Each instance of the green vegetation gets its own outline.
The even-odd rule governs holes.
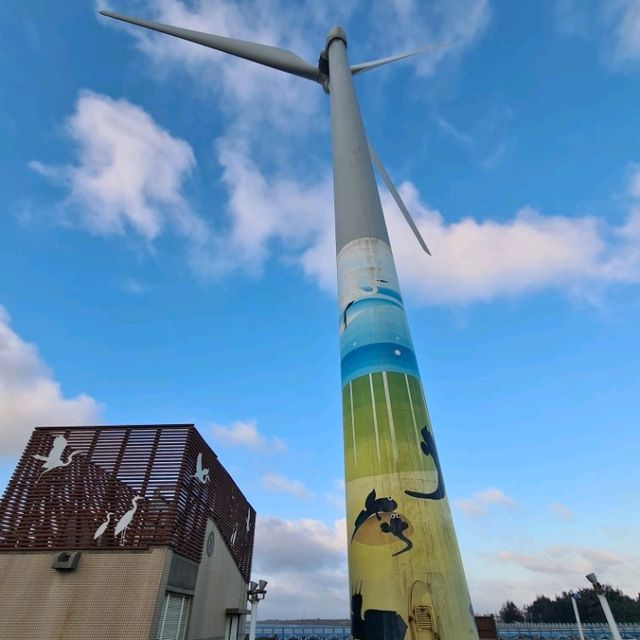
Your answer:
[[[505,602],[499,613],[500,619],[504,622],[515,622],[524,621],[538,623],[575,623],[575,618],[569,592],[563,592],[552,599],[540,594],[532,603],[520,609],[510,600]],[[623,593],[620,589],[605,585],[605,594],[617,622],[622,623],[630,622],[635,623],[640,622],[640,593],[635,599]],[[584,588],[575,593],[581,620],[585,623],[602,623],[606,622],[602,608],[594,590],[590,588]]]

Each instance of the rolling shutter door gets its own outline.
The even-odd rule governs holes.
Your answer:
[[[185,595],[167,592],[160,622],[158,634],[156,636],[156,640],[184,640],[186,636],[186,632],[191,603],[191,597]]]

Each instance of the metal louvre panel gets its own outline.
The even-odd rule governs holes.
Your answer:
[[[251,569],[255,520],[255,512],[217,457],[192,425],[180,425],[141,425],[74,427],[48,427],[35,429],[0,502],[0,552],[21,549],[45,550],[146,549],[152,546],[171,546],[175,552],[196,562],[201,561],[207,518],[214,520],[241,574],[248,581]],[[206,484],[196,479],[196,461],[200,453],[202,466],[209,470]],[[57,467],[45,469],[47,459],[52,457],[56,441],[60,444]],[[116,524],[133,510],[124,534],[114,535]],[[108,512],[112,515],[101,535],[95,536],[106,521]]]

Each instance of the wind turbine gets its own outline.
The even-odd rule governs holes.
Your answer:
[[[102,10],[103,15],[205,46],[319,83],[330,96],[331,108],[333,171],[345,455],[345,478],[348,526],[359,520],[359,534],[348,546],[350,584],[358,586],[359,603],[364,611],[364,620],[357,620],[351,634],[360,640],[403,640],[408,627],[413,640],[438,637],[442,640],[476,640],[478,636],[450,511],[445,492],[434,441],[373,170],[372,160],[424,251],[430,251],[364,133],[352,76],[416,54],[424,49],[351,66],[347,57],[347,37],[342,27],[331,28],[317,66],[284,49],[142,20]],[[381,528],[380,506],[394,504],[409,527],[403,535],[412,537],[412,551],[395,556],[380,547],[398,542],[391,527]],[[426,439],[420,434],[423,424],[429,433]],[[371,494],[389,497],[371,499]]]

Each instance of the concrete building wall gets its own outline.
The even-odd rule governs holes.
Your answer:
[[[76,570],[66,572],[53,569],[51,565],[58,552],[52,551],[24,551],[0,553],[0,638],[6,640],[149,640],[150,629],[154,629],[158,592],[166,567],[169,550],[165,548],[154,548],[147,551],[130,552],[121,550],[115,552],[83,551]]]
[[[221,534],[213,521],[208,519],[203,552],[198,574],[192,606],[191,617],[188,633],[188,640],[222,640],[225,635],[227,609],[247,609],[247,584],[239,571]],[[210,532],[214,537],[214,547],[212,555],[208,557],[206,547]],[[242,620],[240,631],[242,634]]]

